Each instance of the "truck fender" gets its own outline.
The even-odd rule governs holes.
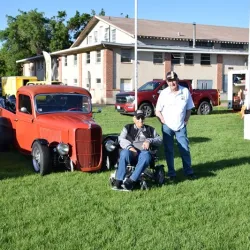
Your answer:
[[[34,143],[37,141],[38,142],[42,145],[49,145],[49,142],[45,139],[40,139],[42,138],[38,139],[35,139],[32,144],[31,147],[32,148]]]

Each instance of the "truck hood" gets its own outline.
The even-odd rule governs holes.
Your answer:
[[[89,115],[77,113],[70,113],[66,112],[68,113],[61,113],[45,114],[37,116],[36,122],[42,124],[47,124],[45,125],[51,127],[55,127],[74,128],[89,128],[93,126],[98,126],[91,116]]]
[[[135,94],[135,92],[133,91],[129,91],[131,92],[124,92],[116,94],[116,96],[134,96]]]

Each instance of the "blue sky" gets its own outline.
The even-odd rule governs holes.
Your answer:
[[[155,0],[151,1],[147,0],[138,0],[138,18],[143,19],[148,19],[177,22],[183,22],[190,23],[195,22],[198,24],[205,24],[240,27],[249,27],[250,7],[250,0],[231,1],[227,0],[208,0],[210,1],[192,0],[189,1],[185,0]],[[28,0],[9,0],[5,1],[2,1],[0,11],[0,29],[6,28],[7,24],[6,19],[6,15],[15,16],[18,14],[18,9],[25,11],[37,8],[37,11],[44,12],[46,17],[51,17],[57,14],[57,11],[61,10],[65,10],[69,18],[72,17],[77,9],[81,13],[90,13],[92,8],[98,13],[103,7],[107,16],[119,16],[128,14],[130,17],[134,17],[134,0],[127,0],[123,1],[115,0],[107,0],[103,1],[97,0],[87,1],[73,0],[69,1],[63,0],[59,1],[55,0],[44,0],[40,1]]]

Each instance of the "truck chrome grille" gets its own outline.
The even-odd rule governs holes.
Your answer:
[[[89,129],[77,129],[75,139],[76,137],[76,148],[77,160],[80,168],[84,170],[84,169],[89,168],[94,168],[98,167],[100,160],[102,147],[101,142],[102,144],[102,135],[101,128],[98,126],[94,126]]]
[[[116,96],[116,103],[119,104],[119,103],[122,104],[127,102],[126,97],[124,96]]]

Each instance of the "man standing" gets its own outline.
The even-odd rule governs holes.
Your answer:
[[[141,174],[150,164],[152,157],[150,150],[151,146],[157,147],[161,145],[163,139],[157,134],[156,130],[152,127],[144,124],[145,116],[142,110],[135,111],[133,119],[134,123],[126,125],[122,130],[119,139],[119,143],[122,150],[120,153],[119,165],[116,174],[116,180],[114,190],[133,190],[134,184],[139,178]],[[126,174],[126,169],[129,164],[132,164],[136,166],[134,171],[130,177],[123,182]]]
[[[162,124],[163,141],[165,153],[166,160],[168,168],[168,175],[171,181],[176,181],[176,174],[174,166],[174,136],[176,137],[177,143],[182,160],[184,172],[186,176],[190,179],[195,179],[195,178],[191,164],[191,159],[189,147],[189,142],[187,136],[187,131],[186,126],[191,114],[191,110],[194,106],[192,98],[188,89],[179,85],[179,80],[177,74],[173,71],[166,73],[166,80],[169,86],[161,92],[157,102],[156,109],[156,115],[160,120]]]

